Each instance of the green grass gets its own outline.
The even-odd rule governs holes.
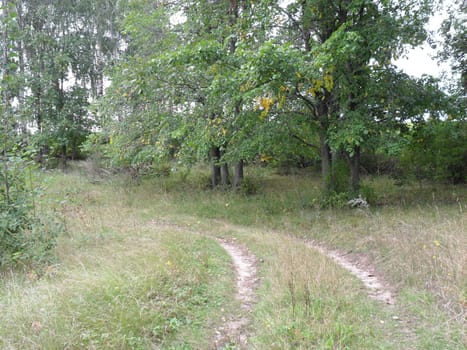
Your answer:
[[[156,346],[163,348],[207,348],[212,333],[212,323],[221,317],[220,305],[230,305],[234,280],[231,274],[229,257],[214,241],[198,236],[155,226],[139,224],[141,217],[121,202],[112,202],[112,192],[98,186],[90,185],[78,177],[58,177],[50,189],[50,196],[59,199],[61,210],[65,217],[67,232],[59,241],[59,264],[48,268],[43,272],[30,271],[23,275],[4,276],[0,288],[0,348],[8,349],[150,349]]]
[[[467,188],[429,185],[397,187],[388,179],[367,179],[366,184],[372,186],[376,195],[375,203],[370,210],[319,210],[320,185],[315,175],[279,176],[262,169],[248,169],[247,174],[258,188],[258,193],[252,196],[205,189],[206,175],[193,171],[187,178],[175,175],[168,178],[147,179],[136,186],[121,175],[96,184],[78,173],[50,176],[47,197],[41,200],[45,208],[53,207],[62,215],[67,231],[59,240],[59,263],[44,270],[4,276],[0,285],[0,347],[7,349],[152,349],[208,349],[215,326],[222,320],[222,313],[235,310],[238,305],[232,297],[235,282],[229,257],[211,236],[233,237],[246,246],[262,261],[258,266],[261,282],[258,292],[258,303],[252,311],[250,348],[259,349],[463,349],[466,339],[464,322],[467,284],[465,273]],[[397,306],[389,307],[369,299],[361,283],[331,261],[301,244],[301,238],[317,239],[331,247],[353,252],[370,260],[394,287],[397,293]]]
[[[123,349],[149,349],[153,343],[163,347],[170,345],[185,345],[194,348],[206,346],[208,339],[203,339],[210,321],[208,317],[217,317],[219,307],[232,289],[231,281],[227,279],[228,262],[223,251],[211,241],[198,237],[188,237],[182,234],[167,233],[136,237],[117,243],[106,243],[104,247],[87,249],[86,256],[73,257],[77,264],[68,264],[67,268],[56,266],[56,276],[51,277],[45,276],[37,281],[34,277],[20,281],[9,280],[3,288],[2,300],[9,300],[8,305],[2,305],[1,328],[1,348],[30,349],[40,348],[49,349],[80,348]]]

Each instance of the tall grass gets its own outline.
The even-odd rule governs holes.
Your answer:
[[[51,196],[58,199],[67,228],[67,234],[59,239],[59,264],[48,268],[42,276],[33,270],[23,275],[3,276],[0,286],[0,348],[5,349],[121,349],[182,348],[205,348],[209,346],[212,323],[221,317],[220,305],[225,303],[228,307],[234,283],[227,254],[214,242],[203,237],[150,225],[122,201],[114,201],[119,195],[107,188],[91,185],[81,178],[73,176],[65,177],[59,176],[49,189]]]
[[[326,211],[319,208],[319,183],[315,176],[305,174],[285,177],[270,174],[259,179],[261,186],[257,195],[249,196],[220,192],[202,191],[186,183],[182,184],[184,190],[180,192],[176,178],[151,184],[171,202],[176,203],[174,220],[178,220],[177,215],[192,216],[219,223],[227,222],[238,225],[276,231],[286,235],[318,240],[333,248],[353,253],[376,267],[394,287],[399,296],[400,310],[394,311],[404,315],[415,328],[420,348],[433,349],[439,348],[456,349],[467,341],[464,328],[467,279],[465,272],[467,239],[466,230],[467,187],[463,186],[420,184],[397,186],[388,178],[368,179],[363,184],[371,187],[376,195],[370,210],[331,209]],[[144,184],[141,190],[148,191]]]
[[[466,187],[396,186],[388,179],[368,179],[365,184],[373,187],[376,197],[369,210],[332,209],[324,210],[319,207],[320,183],[314,174],[279,175],[247,168],[247,174],[255,187],[256,195],[206,190],[206,174],[194,170],[188,175],[148,179],[136,185],[124,177],[117,176],[98,183],[78,174],[52,175],[48,191],[50,200],[62,214],[67,233],[59,239],[59,264],[48,268],[45,272],[31,271],[22,275],[3,276],[0,286],[0,347],[7,349],[92,349],[209,349],[213,331],[222,319],[222,313],[233,312],[238,304],[232,298],[235,279],[228,256],[210,236],[233,237],[249,247],[258,257],[261,283],[258,292],[258,303],[252,312],[250,348],[259,349],[462,349],[465,342],[466,264]],[[303,238],[318,240],[331,247],[350,252],[372,264],[390,281],[397,293],[397,306],[389,307],[368,300],[362,285],[333,262],[301,244]]]

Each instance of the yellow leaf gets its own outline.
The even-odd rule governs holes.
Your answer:
[[[333,88],[333,79],[331,75],[330,74],[326,74],[323,79],[324,81],[324,86],[329,93]]]
[[[314,80],[314,90],[316,91],[320,90],[323,86],[323,81],[321,80]]]
[[[269,162],[272,158],[272,156],[268,156],[263,154],[261,155],[260,156],[260,161],[263,162]]]
[[[267,113],[266,114],[268,113],[271,107],[275,102],[275,99],[271,97],[260,97],[256,99],[257,104],[255,107],[256,111],[260,106],[262,110],[263,110]]]

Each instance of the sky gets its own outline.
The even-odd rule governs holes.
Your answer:
[[[398,67],[408,74],[416,77],[420,77],[424,74],[432,75],[432,76],[440,78],[444,70],[445,71],[449,71],[449,64],[439,64],[438,60],[434,57],[436,54],[436,50],[432,49],[428,44],[424,44],[423,46],[412,49],[403,57],[394,62]],[[443,21],[447,16],[445,11],[443,10],[435,14],[430,20],[427,26],[428,30],[435,32],[439,29]],[[445,4],[444,6],[449,6],[453,4],[455,0],[444,0]],[[294,0],[282,0],[282,5],[285,6]]]
[[[426,42],[424,45],[411,50],[402,58],[394,62],[398,67],[408,74],[417,77],[421,77],[424,73],[436,77],[441,77],[442,71],[449,71],[450,67],[448,63],[441,63],[434,57],[436,54],[436,50],[431,48]],[[430,31],[437,31],[446,17],[446,13],[444,11],[440,11],[433,16],[427,26]]]

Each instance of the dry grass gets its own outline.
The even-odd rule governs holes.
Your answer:
[[[64,215],[68,233],[61,238],[59,246],[60,265],[51,267],[40,277],[33,270],[27,275],[14,275],[3,279],[0,289],[0,346],[6,349],[45,349],[82,348],[148,349],[155,344],[166,349],[207,349],[212,325],[220,319],[221,310],[233,310],[236,304],[230,298],[234,281],[228,258],[216,242],[193,234],[198,233],[236,238],[251,249],[260,261],[261,284],[258,303],[253,312],[251,349],[463,349],[465,344],[466,262],[466,188],[396,187],[386,179],[371,181],[382,206],[371,207],[370,211],[348,210],[323,210],[318,208],[319,184],[315,177],[302,174],[286,177],[271,174],[258,176],[255,169],[254,182],[260,185],[258,195],[246,196],[219,191],[206,191],[203,186],[205,176],[194,173],[187,180],[177,177],[149,180],[135,187],[119,177],[94,185],[82,176],[57,174],[50,183],[48,207],[52,205]],[[312,238],[334,248],[366,257],[391,282],[398,293],[398,305],[391,308],[369,300],[360,283],[333,262],[302,244],[301,238]]]
[[[205,238],[165,227],[150,225],[143,216],[118,198],[119,194],[109,188],[91,185],[81,178],[73,176],[65,177],[59,176],[49,190],[64,216],[67,232],[59,241],[59,265],[48,267],[44,272],[30,271],[26,274],[12,274],[3,278],[0,284],[0,348],[5,349],[148,349],[156,347],[167,348],[207,348],[210,340],[206,335],[212,333],[212,322],[221,318],[220,304],[226,304],[226,308],[235,306],[230,297],[234,279],[231,274],[229,256],[214,242]]]

